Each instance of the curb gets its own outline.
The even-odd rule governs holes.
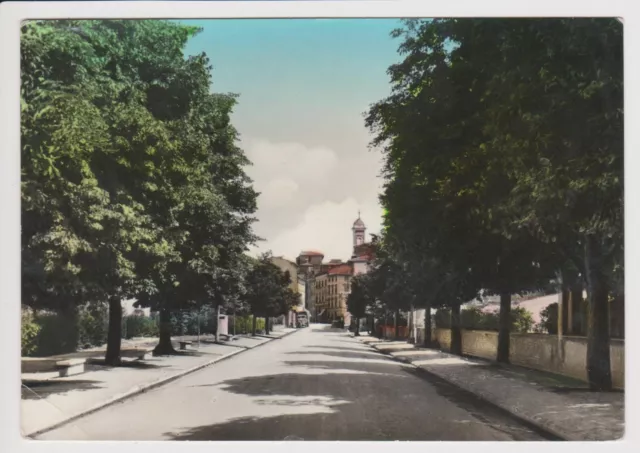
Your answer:
[[[433,372],[411,363],[409,360],[394,356],[389,353],[380,350],[363,342],[363,343],[379,353],[388,357],[394,360],[411,366],[420,372],[424,373],[446,382],[455,387],[472,394],[485,403],[506,413],[528,427],[561,441],[585,441],[585,439],[575,438],[546,425],[524,414],[515,412],[511,409],[490,399],[482,394],[464,387],[455,382],[445,378]]]
[[[166,384],[210,366],[230,358],[241,353],[258,348],[275,340],[279,340],[300,331],[300,328],[287,333],[277,338],[273,338],[263,342],[255,346],[230,352],[230,353],[214,359],[210,361],[179,372],[173,375],[158,379],[149,383],[137,386],[126,392],[111,398],[88,409],[75,414],[65,419],[48,426],[22,436],[32,441],[35,437],[59,428],[79,419],[99,411],[103,409]]]

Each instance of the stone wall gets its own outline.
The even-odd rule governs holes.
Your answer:
[[[510,359],[513,364],[555,373],[585,381],[587,380],[586,365],[587,339],[583,337],[564,336],[559,342],[557,335],[537,334],[512,334],[510,344]],[[494,360],[496,356],[498,332],[462,330],[462,349],[464,354],[472,356]],[[616,388],[624,389],[624,340],[612,339],[610,348],[611,354],[611,363],[613,383]],[[451,342],[450,329],[434,329],[433,336],[443,350],[449,350]]]

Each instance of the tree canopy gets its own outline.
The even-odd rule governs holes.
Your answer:
[[[237,96],[210,92],[211,68],[206,54],[184,57],[184,46],[198,29],[160,20],[64,20],[27,22],[22,29],[22,126],[23,303],[57,309],[75,301],[110,300],[113,314],[107,359],[118,362],[121,298],[137,298],[138,304],[160,309],[163,326],[158,353],[172,351],[168,329],[169,309],[198,304],[228,304],[238,300],[242,289],[245,250],[257,239],[251,230],[257,195],[243,169],[250,163],[237,144],[238,134],[229,121]]]
[[[402,40],[399,50],[404,60],[388,68],[392,86],[392,95],[371,106],[365,122],[374,135],[372,146],[382,149],[385,157],[384,174],[386,181],[381,200],[387,212],[384,239],[394,257],[409,270],[415,269],[423,275],[427,288],[413,284],[421,304],[428,306],[438,298],[446,306],[483,291],[501,295],[501,326],[497,360],[508,361],[511,294],[539,288],[561,272],[587,281],[591,315],[588,362],[590,384],[595,388],[611,387],[608,351],[608,294],[621,290],[623,232],[622,227],[622,25],[614,19],[439,19],[435,20],[409,20],[393,34]]]

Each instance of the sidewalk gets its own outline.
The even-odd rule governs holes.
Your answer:
[[[237,340],[213,345],[210,338],[201,342],[200,346],[187,351],[180,351],[180,355],[155,357],[142,361],[133,360],[127,361],[120,367],[109,367],[97,364],[87,363],[85,373],[64,378],[48,379],[47,373],[22,374],[21,430],[24,436],[35,435],[78,417],[172,380],[237,354],[293,333],[296,329],[280,328],[270,333],[270,337],[260,336],[236,336]],[[79,351],[76,355],[84,357],[96,357],[96,353],[103,353],[104,349],[95,348],[90,351]],[[135,342],[137,346],[155,345],[157,340],[146,338]]]
[[[474,394],[519,418],[563,439],[571,441],[597,441],[616,440],[624,437],[624,392],[605,393],[599,392],[589,392],[585,383],[561,376],[515,366],[506,366],[479,359],[464,358],[432,349],[420,348],[402,341],[387,341],[363,335],[360,340],[381,352],[408,363]]]

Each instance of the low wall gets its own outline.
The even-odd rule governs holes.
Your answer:
[[[587,341],[586,337],[563,336],[561,342],[556,335],[538,334],[511,334],[510,343],[510,360],[513,364],[555,373],[581,380],[587,381],[586,363]],[[494,360],[497,353],[498,332],[462,330],[462,352],[467,355]],[[614,387],[624,389],[625,372],[624,367],[624,340],[612,339],[610,344],[612,378]],[[450,329],[433,329],[433,339],[437,341],[442,349],[449,350],[451,342]]]
[[[395,326],[384,326],[378,326],[378,335],[386,339],[395,339]],[[398,339],[404,339],[408,338],[408,327],[404,326],[399,326],[398,331]]]

